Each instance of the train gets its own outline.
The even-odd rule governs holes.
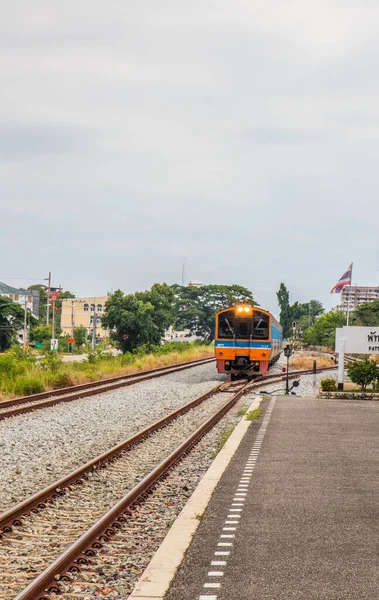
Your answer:
[[[283,339],[283,331],[281,325],[270,312],[257,307],[246,304],[240,304],[216,312],[215,337],[215,354],[218,372],[229,374],[232,381],[241,378],[252,379],[258,375],[266,375],[270,366],[278,360],[282,351]]]

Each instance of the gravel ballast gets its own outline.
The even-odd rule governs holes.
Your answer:
[[[321,380],[331,378],[337,380],[337,370],[328,370],[321,373],[316,373],[316,386],[313,385],[313,374],[307,375],[301,375],[297,378],[301,381],[299,387],[293,389],[297,396],[304,397],[317,397],[318,395],[321,384]],[[264,391],[272,393],[274,390],[279,390],[277,395],[284,394],[286,382],[284,381],[280,381],[266,386],[262,381],[262,387],[257,390],[257,393]],[[293,380],[290,380],[288,385],[292,386]]]
[[[0,451],[1,455],[0,478],[1,494],[0,511],[5,509],[67,473],[183,405],[200,396],[225,380],[225,376],[218,375],[214,364],[203,365],[124,388],[59,405],[5,420],[0,422]]]
[[[130,520],[90,562],[88,566],[83,565],[80,575],[73,575],[71,583],[63,582],[58,585],[62,593],[57,595],[57,600],[72,598],[74,595],[83,600],[89,600],[94,597],[122,600],[127,598],[162,542],[167,532],[214,459],[214,452],[225,432],[229,432],[234,428],[241,418],[237,413],[242,400],[249,406],[255,396],[253,394],[243,398],[201,441],[191,452],[170,474],[148,500],[132,512]]]
[[[228,401],[226,394],[221,392],[211,397],[136,446],[102,469],[93,471],[82,485],[74,486],[45,509],[30,518],[26,518],[10,533],[6,534],[0,546],[0,562],[4,567],[5,574],[0,574],[0,585],[6,593],[4,599],[9,600],[22,590],[38,572],[47,567],[49,563],[85,532],[96,520],[118,501],[174,450],[195,430]],[[22,543],[22,555],[18,552]]]

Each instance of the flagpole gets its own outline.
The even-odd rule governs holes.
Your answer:
[[[349,326],[349,322],[350,304],[351,284],[352,280],[353,267],[353,263],[351,263],[351,267],[350,282],[348,296],[347,316],[347,321],[346,325]]]

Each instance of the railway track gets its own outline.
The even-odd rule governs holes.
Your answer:
[[[55,580],[62,575],[70,580],[82,563],[86,563],[107,542],[117,533],[116,553],[120,545],[126,549],[140,527],[139,518],[141,503],[152,497],[154,511],[161,505],[158,482],[230,409],[244,393],[258,389],[264,384],[285,380],[285,373],[260,378],[251,383],[240,382],[222,384],[101,455],[1,514],[0,519],[1,540],[0,551],[2,570],[0,577],[0,600],[9,600],[16,595],[17,600],[30,600],[44,597],[50,588],[59,593],[59,586]],[[308,370],[289,373],[290,380],[313,371]],[[224,392],[233,396],[226,401]],[[154,489],[158,490],[158,499],[153,492]],[[184,433],[187,437],[183,443]]]
[[[193,361],[146,371],[141,374],[135,374],[117,377],[79,385],[57,390],[26,396],[4,401],[0,403],[0,420],[28,412],[52,406],[60,403],[67,402],[124,387],[194,367],[212,362],[216,359],[212,358]]]
[[[250,386],[246,384],[234,387],[234,395],[225,402],[222,384],[174,413],[169,415],[146,430],[115,448],[78,470],[0,515],[0,526],[3,531],[0,548],[2,571],[0,575],[0,599],[44,597],[46,588],[54,584],[56,575],[64,573],[71,566],[75,570],[80,562],[85,560],[85,552],[92,554],[125,520],[124,514],[136,501],[145,499],[150,496],[152,486],[190,450],[230,409]]]

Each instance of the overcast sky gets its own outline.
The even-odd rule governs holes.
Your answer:
[[[354,260],[354,284],[379,284],[378,216],[379,199],[379,4],[371,0],[296,0],[292,1],[254,0],[57,0],[1,0],[0,39],[1,90],[0,99],[0,280],[13,285],[29,284],[53,271],[53,285],[61,284],[78,295],[101,295],[117,287],[129,292],[150,287],[155,282],[181,282],[183,260],[186,256],[186,280],[243,285],[251,289],[257,302],[277,313],[276,291],[283,280],[291,292],[291,301],[317,298],[330,308],[340,299],[328,293],[350,262]]]

